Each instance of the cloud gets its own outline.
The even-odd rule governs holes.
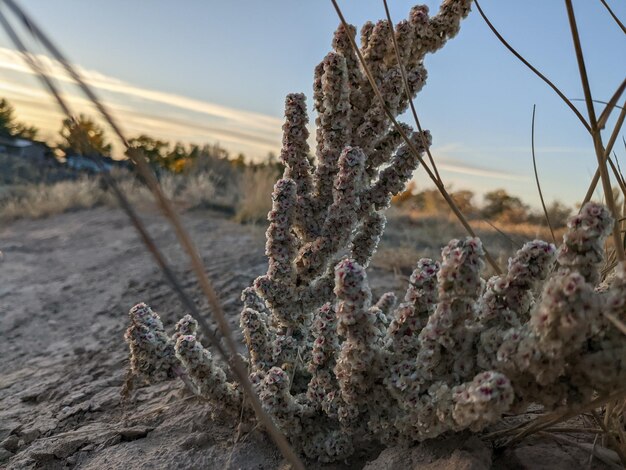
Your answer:
[[[474,154],[492,154],[503,155],[509,153],[521,153],[531,155],[531,149],[530,145],[526,146],[504,146],[498,147],[494,146],[478,147],[472,147],[456,143],[451,143],[440,147],[441,150],[455,153]],[[591,151],[593,151],[592,147],[549,146],[535,146],[535,151],[538,152],[550,153],[587,154]]]
[[[509,171],[505,171],[492,168],[487,168],[465,162],[454,158],[455,154],[467,152],[468,148],[462,144],[458,143],[451,143],[440,146],[432,147],[432,153],[437,165],[438,169],[458,174],[483,177],[509,181],[526,181],[530,180],[529,176],[516,174]],[[472,154],[477,154],[473,151]]]
[[[102,73],[77,66],[78,70],[118,118],[123,128],[133,132],[150,134],[157,137],[186,142],[219,142],[233,152],[243,152],[252,157],[258,157],[280,149],[282,120],[276,117],[215,104],[171,93],[139,87]],[[34,72],[26,65],[18,52],[7,48],[0,48],[0,73],[3,79],[0,84],[0,93],[16,104],[21,119],[36,122],[45,133],[56,132],[60,126],[61,114],[55,110],[51,99],[33,78]],[[75,112],[84,112],[95,114],[90,103],[79,95],[77,90],[67,86],[73,83],[59,63],[44,55],[38,55],[49,75],[63,85],[64,95]],[[145,112],[146,107],[150,109],[150,113]]]
[[[82,75],[94,88],[121,123],[121,127],[130,136],[144,133],[172,141],[203,143],[218,142],[232,152],[242,152],[253,159],[263,157],[269,152],[276,152],[280,149],[282,120],[276,117],[215,104],[167,92],[143,88],[93,70],[76,66]],[[22,59],[19,53],[11,49],[0,47],[0,92],[17,106],[20,120],[31,123],[42,129],[44,137],[56,138],[63,117],[52,99],[37,81],[35,75]],[[439,167],[444,172],[512,181],[527,181],[528,177],[497,169],[480,167],[455,157],[460,154],[476,157],[486,153],[518,152],[530,150],[522,147],[475,149],[456,142],[432,148]],[[65,96],[74,112],[83,112],[96,116],[91,103],[80,95],[60,64],[44,55],[38,55],[49,75],[62,84]],[[548,152],[572,151],[565,148],[546,148],[536,150]],[[311,144],[314,149],[315,132],[311,129]]]
[[[526,181],[530,179],[528,176],[518,175],[470,166],[466,164],[454,164],[441,162],[437,164],[438,169],[460,174],[505,180],[516,181]]]

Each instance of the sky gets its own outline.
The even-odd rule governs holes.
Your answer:
[[[85,75],[131,137],[144,133],[174,142],[218,143],[234,154],[241,152],[256,161],[280,150],[284,97],[289,92],[303,92],[311,97],[313,69],[330,49],[331,37],[339,22],[330,0],[189,0],[183,1],[61,0],[22,0],[21,5]],[[460,33],[441,50],[424,60],[429,73],[427,84],[415,101],[422,125],[433,134],[432,152],[448,188],[469,189],[479,194],[501,187],[536,207],[539,201],[533,174],[530,140],[533,103],[537,106],[535,145],[540,180],[547,201],[558,199],[571,205],[582,199],[597,164],[591,140],[575,116],[550,89],[518,61],[495,38],[475,9],[462,24]],[[557,0],[482,0],[481,6],[510,43],[547,76],[570,98],[583,98],[564,2]],[[598,0],[574,0],[594,99],[608,100],[626,75],[626,38]],[[13,103],[20,120],[41,128],[43,139],[56,140],[62,116],[2,31],[0,35],[0,95]],[[348,21],[358,26],[384,17],[383,0],[338,0]],[[53,61],[47,61],[47,69],[59,79],[75,113],[96,114]],[[404,19],[414,1],[389,0],[393,20]],[[607,0],[620,19],[626,21],[626,1]],[[419,190],[431,187],[423,170],[415,175]],[[626,151],[619,138],[616,152],[626,166]],[[434,15],[440,2],[426,0]],[[44,53],[39,45],[31,42],[35,53]],[[574,102],[585,115],[584,102]]]

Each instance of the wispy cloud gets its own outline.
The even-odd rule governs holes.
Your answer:
[[[486,169],[472,167],[466,164],[457,164],[445,163],[445,161],[437,165],[439,169],[454,173],[475,176],[512,181],[526,181],[530,179],[526,176],[518,175]]]
[[[157,137],[186,142],[219,142],[234,152],[243,152],[252,157],[260,157],[271,151],[275,152],[280,148],[282,120],[276,117],[228,107],[167,92],[149,89],[134,85],[96,71],[78,67],[81,73],[119,118],[124,128],[131,133],[147,133]],[[34,74],[24,62],[17,51],[0,47],[0,73],[2,77],[0,93],[16,104],[21,119],[26,120],[30,119],[42,128],[46,135],[52,135],[59,129],[61,116],[55,109],[48,96],[32,78]],[[89,103],[68,86],[72,81],[67,77],[59,63],[41,54],[40,59],[44,64],[50,76],[65,85],[66,97],[76,112],[93,112]],[[150,113],[145,112],[146,107],[150,109]],[[25,80],[29,75],[31,80]]]
[[[491,154],[504,155],[512,153],[521,154],[526,154],[530,155],[531,151],[530,145],[526,146],[494,146],[476,147],[468,146],[457,143],[449,143],[440,148],[445,151],[451,151],[458,154],[462,153],[475,155],[484,154]],[[535,151],[547,153],[572,154],[587,154],[594,149],[591,147],[553,146],[535,146]]]
[[[280,148],[282,120],[276,117],[228,107],[162,91],[143,88],[93,70],[88,70],[78,66],[81,73],[96,90],[121,122],[123,127],[130,136],[144,133],[172,141],[204,143],[219,142],[232,152],[242,152],[253,158],[263,157],[269,152],[276,152]],[[45,137],[52,139],[57,135],[63,118],[52,99],[36,80],[34,74],[24,62],[17,51],[0,47],[0,94],[6,97],[16,105],[21,120],[31,123],[41,128]],[[459,143],[452,143],[432,149],[441,171],[462,175],[476,176],[506,181],[526,181],[529,177],[493,168],[487,168],[469,163],[458,155],[480,156],[481,152],[515,152],[527,150],[513,147],[506,149],[471,149]],[[68,78],[60,64],[46,56],[40,58],[51,77],[60,82],[74,111],[95,114],[91,104],[71,86],[72,80]],[[550,151],[565,151],[566,149],[551,148]]]
[[[461,161],[453,156],[467,151],[467,147],[459,143],[451,143],[445,145],[434,147],[432,152],[439,169],[457,174],[497,179],[505,181],[526,181],[530,179],[527,175],[516,174],[510,171],[506,171],[495,168],[487,168]],[[474,153],[472,155],[480,155],[480,151],[478,154]]]

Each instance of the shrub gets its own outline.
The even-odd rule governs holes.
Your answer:
[[[406,294],[398,306],[392,292],[373,300],[365,271],[382,233],[391,196],[401,192],[430,142],[430,134],[401,127],[410,145],[391,123],[362,73],[349,40],[356,29],[340,27],[335,34],[332,51],[315,70],[314,91],[317,148],[315,166],[308,163],[307,116],[303,94],[287,95],[281,159],[286,169],[273,188],[266,247],[269,269],[242,293],[243,308],[240,323],[248,350],[249,376],[263,407],[296,448],[309,458],[330,461],[347,458],[360,442],[375,439],[384,443],[424,440],[448,431],[479,430],[500,419],[503,413],[537,403],[549,406],[579,403],[598,393],[608,392],[626,381],[626,346],[620,332],[609,327],[605,313],[624,321],[626,266],[620,265],[612,285],[597,291],[603,242],[614,223],[605,207],[590,202],[571,220],[558,253],[553,245],[537,240],[526,244],[510,259],[507,273],[484,281],[481,277],[485,254],[479,238],[454,239],[442,250],[442,260],[421,259],[410,278]],[[226,412],[247,409],[238,383],[230,382],[220,363],[196,340],[194,320],[185,316],[168,337],[158,315],[143,304],[132,308],[126,338],[131,348],[130,369],[134,376],[150,383],[179,376],[192,383],[196,393],[218,404]],[[424,54],[437,50],[458,31],[460,20],[468,14],[470,0],[445,0],[438,15],[429,19],[427,7],[417,7],[395,28],[400,57],[408,75],[411,94],[417,93],[425,82]],[[400,115],[407,107],[399,67],[393,49],[389,23],[366,24],[361,32],[363,56],[392,115]]]
[[[96,179],[84,177],[77,180],[67,180],[48,185],[44,184],[31,184],[23,188],[14,195],[9,195],[0,205],[0,217],[4,220],[13,220],[21,218],[41,218],[73,210],[91,208],[104,202],[104,195],[101,187]]]

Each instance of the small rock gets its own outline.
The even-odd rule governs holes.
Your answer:
[[[15,421],[4,421],[0,426],[0,441],[2,441],[8,437],[20,428],[20,424]]]
[[[67,406],[63,407],[57,416],[57,420],[61,421],[80,412],[88,411],[90,406],[89,402],[84,402],[71,406]]]
[[[148,433],[155,429],[153,427],[139,426],[135,426],[130,428],[126,428],[119,431],[122,441],[130,441],[140,439],[146,437]]]
[[[179,444],[181,448],[185,450],[189,450],[195,448],[197,449],[205,447],[213,441],[210,434],[206,432],[201,432],[192,434],[186,438]]]
[[[33,428],[26,430],[21,433],[21,437],[25,444],[29,444],[35,440],[41,435],[41,431],[37,428]]]
[[[73,454],[86,443],[88,442],[86,438],[82,437],[67,439],[59,442],[55,445],[53,450],[54,456],[60,459],[64,459],[68,457]]]
[[[3,448],[9,451],[14,453],[16,452],[18,448],[19,440],[18,436],[15,435],[11,435],[5,439],[0,445]]]
[[[118,387],[108,387],[94,395],[90,401],[90,410],[95,411],[99,411],[111,408],[118,405],[120,400]]]
[[[11,457],[15,454],[3,448],[0,448],[0,463],[5,462],[11,458]]]
[[[37,449],[39,450],[34,450],[29,453],[30,458],[39,462],[43,462],[53,460],[55,456],[54,455],[54,454],[51,450],[47,449]]]
[[[27,403],[32,402],[37,403],[43,401],[42,398],[48,389],[47,385],[38,385],[40,386],[31,387],[21,394],[19,396],[20,400]]]
[[[580,468],[581,460],[576,459],[574,455],[578,449],[568,448],[564,449],[559,444],[552,442],[537,442],[535,441],[506,450],[495,463],[500,468],[504,468],[504,464],[509,468],[513,468],[521,470],[568,470],[574,468]]]
[[[423,442],[417,446],[408,448],[401,446],[391,447],[384,450],[377,459],[367,464],[363,470],[403,469],[408,470],[489,470],[491,466],[491,450],[476,437],[467,438],[462,435],[457,435],[446,439],[441,438]]]
[[[73,405],[74,404],[82,400],[86,395],[85,393],[81,391],[77,391],[77,392],[72,393],[65,397],[66,398],[62,401],[62,405],[67,406]]]

